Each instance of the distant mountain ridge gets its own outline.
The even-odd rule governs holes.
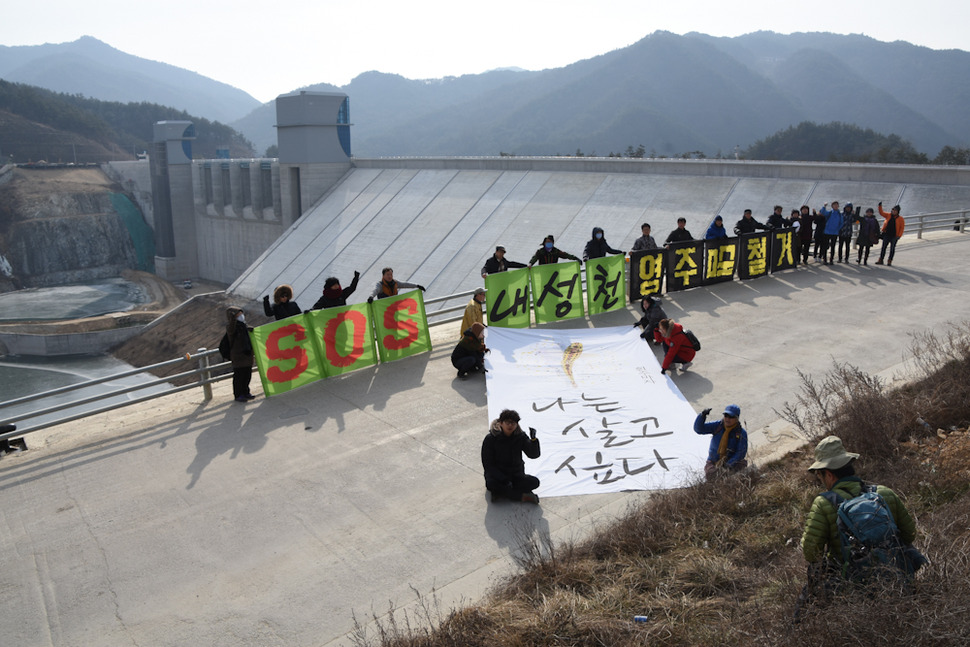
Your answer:
[[[242,90],[175,66],[126,54],[90,36],[85,36],[73,42],[32,46],[0,46],[0,78],[13,82],[23,83],[69,94],[78,94],[107,101],[156,103],[225,123],[241,118],[259,106],[260,102]]]

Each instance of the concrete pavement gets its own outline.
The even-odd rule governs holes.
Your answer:
[[[647,495],[640,493],[543,499],[541,507],[489,503],[483,485],[478,449],[487,425],[483,379],[456,380],[449,359],[458,324],[435,328],[433,353],[318,382],[292,393],[243,405],[232,402],[226,381],[216,386],[214,401],[204,403],[199,389],[29,435],[30,451],[0,459],[0,634],[9,645],[345,645],[356,618],[408,605],[434,589],[444,605],[475,599],[510,568],[510,556],[525,538],[548,532],[557,540],[579,537]],[[722,284],[665,297],[665,311],[697,332],[704,346],[690,371],[673,378],[695,409],[738,403],[760,457],[801,442],[778,422],[777,413],[800,389],[796,369],[819,376],[837,359],[888,377],[905,375],[909,332],[939,329],[945,322],[970,319],[970,236],[946,232],[919,239],[903,238],[893,267],[843,265],[806,267],[749,282]],[[569,322],[562,327],[631,325],[635,315],[628,311]]]

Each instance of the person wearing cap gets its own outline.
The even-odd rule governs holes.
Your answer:
[[[452,364],[457,370],[457,378],[465,379],[470,372],[485,372],[484,363],[484,355],[488,350],[485,345],[484,338],[485,325],[475,322],[463,334],[461,339],[453,350],[451,357]]]
[[[249,336],[250,328],[245,325],[245,315],[243,309],[235,306],[229,306],[226,311],[227,324],[224,339],[228,344],[228,355],[226,359],[230,360],[233,368],[233,376],[232,381],[234,398],[236,402],[246,402],[255,398],[250,389],[252,374],[252,368],[255,363],[254,353]],[[220,342],[220,348],[224,345]]]
[[[723,217],[717,214],[706,232],[705,240],[727,239],[728,236],[723,225]]]
[[[842,499],[853,499],[863,492],[863,482],[855,473],[853,462],[859,458],[859,454],[846,451],[840,438],[829,436],[819,442],[814,451],[815,460],[808,469],[814,476],[817,483],[827,491],[834,491]],[[808,515],[801,542],[802,554],[809,563],[828,562],[841,571],[842,555],[838,523],[837,508],[824,496],[820,495],[815,497]],[[885,500],[891,511],[899,532],[899,538],[905,544],[910,544],[915,538],[915,522],[893,490],[883,486],[877,486],[877,493]]]
[[[486,290],[480,287],[475,289],[473,297],[468,303],[465,309],[460,329],[460,337],[475,323],[483,324],[483,305],[486,299]]]
[[[635,240],[632,250],[631,252],[652,250],[659,248],[651,234],[651,226],[648,222],[641,225],[641,236]]]
[[[649,295],[642,298],[641,303],[641,308],[643,315],[640,320],[633,324],[634,327],[642,327],[642,332],[640,337],[647,341],[653,340],[654,345],[660,345],[662,342],[662,335],[658,333],[659,322],[668,317],[661,304],[661,299],[659,295]]]
[[[578,257],[560,250],[554,246],[554,235],[547,235],[543,242],[543,246],[537,250],[527,265],[531,268],[537,261],[541,265],[555,263],[561,258],[577,261],[581,261]]]
[[[490,425],[481,447],[481,456],[487,490],[492,493],[492,499],[502,498],[538,504],[540,499],[533,492],[540,484],[539,478],[525,473],[525,466],[522,454],[532,459],[539,458],[541,450],[536,430],[530,427],[528,436],[519,426],[520,416],[515,410],[505,409]]]
[[[522,268],[527,267],[526,264],[505,259],[506,248],[500,245],[496,247],[495,252],[492,257],[487,260],[481,271],[483,279],[489,274],[504,272],[509,269]]]
[[[713,481],[726,472],[731,473],[739,472],[747,467],[747,432],[739,422],[740,408],[733,403],[725,407],[722,419],[714,422],[705,422],[712,408],[705,408],[696,418],[694,424],[694,432],[701,435],[711,435],[708,459],[705,466],[705,476],[708,481]]]

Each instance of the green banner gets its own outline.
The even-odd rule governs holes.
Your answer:
[[[490,274],[486,276],[485,283],[487,294],[486,302],[487,322],[489,326],[516,328],[527,328],[530,322],[529,281],[530,271],[525,268]]]
[[[323,378],[314,344],[308,331],[305,319],[306,315],[299,315],[260,326],[250,333],[251,339],[264,393],[268,396],[279,394]]]
[[[626,299],[626,283],[624,279],[626,260],[622,254],[588,260],[586,264],[586,286],[588,313],[594,315],[624,308]]]
[[[391,361],[432,350],[423,301],[423,296],[421,290],[414,290],[405,294],[374,300],[371,305],[380,358],[382,362]]]
[[[580,270],[580,263],[574,261],[566,263],[553,263],[535,266],[531,270],[531,287],[533,295],[535,319],[537,324],[584,316]]]
[[[369,319],[368,304],[359,304],[312,311],[304,316],[308,322],[311,330],[316,353],[326,377],[331,377],[376,364],[379,360]]]

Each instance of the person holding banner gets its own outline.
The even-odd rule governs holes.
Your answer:
[[[264,296],[263,301],[264,312],[268,317],[272,316],[278,321],[293,316],[301,314],[302,312],[299,306],[293,299],[293,291],[291,286],[284,284],[276,288],[273,295],[274,303],[270,304],[268,295]]]
[[[651,226],[648,222],[641,225],[641,230],[642,236],[635,240],[632,250],[633,252],[650,250],[659,248],[651,234]]]
[[[537,262],[541,265],[557,263],[560,258],[577,261],[581,261],[578,257],[562,251],[554,246],[554,239],[553,235],[547,235],[544,240],[542,248],[538,249],[528,263],[529,269]]]
[[[706,233],[705,239],[708,240],[727,239],[728,236],[723,225],[723,220],[721,215],[717,215],[709,227]]]
[[[612,248],[605,239],[605,233],[603,229],[599,227],[593,227],[591,238],[586,244],[583,255],[583,262],[593,259],[605,257],[607,253],[614,254],[623,254],[623,251]]]
[[[486,290],[480,287],[475,289],[473,297],[466,306],[460,328],[460,337],[475,323],[484,324],[483,313],[483,306],[486,296]]]
[[[680,364],[681,371],[685,371],[692,365],[696,352],[693,345],[684,332],[683,326],[668,318],[659,321],[658,326],[662,341],[667,349],[662,365],[661,374],[665,374],[675,364]]]
[[[767,226],[771,229],[780,229],[786,227],[787,223],[785,219],[782,215],[783,207],[780,205],[775,205],[773,212],[767,220]]]
[[[487,260],[481,271],[482,278],[484,278],[489,274],[504,272],[510,269],[525,268],[526,264],[504,259],[506,251],[504,247],[500,245],[496,247],[495,252],[492,257]]]
[[[479,322],[475,322],[463,334],[461,339],[454,349],[451,358],[452,365],[457,369],[457,377],[464,380],[470,372],[484,372],[484,354],[488,351],[484,342],[484,332],[485,326]]]
[[[686,229],[686,218],[681,217],[677,219],[677,228],[671,231],[664,243],[665,247],[672,243],[690,241],[694,239],[690,231]]]
[[[736,224],[734,228],[734,233],[738,235],[754,233],[755,229],[768,230],[771,228],[770,227],[754,219],[752,213],[752,209],[745,209],[742,218]]]
[[[376,287],[368,299],[368,303],[372,302],[374,298],[384,298],[392,296],[396,296],[399,292],[400,288],[420,289],[423,293],[425,289],[422,285],[399,281],[395,281],[393,275],[393,269],[389,267],[382,268],[382,280],[376,284]]]
[[[632,326],[637,327],[642,327],[643,331],[640,336],[646,341],[653,339],[654,346],[662,344],[662,336],[657,333],[660,320],[668,318],[662,307],[660,296],[648,295],[641,300],[641,308],[644,316]]]
[[[747,451],[747,432],[739,423],[740,408],[735,403],[725,407],[722,420],[707,423],[706,419],[712,408],[705,408],[696,418],[694,424],[694,432],[701,435],[711,435],[708,458],[705,467],[705,476],[708,481],[713,481],[723,474],[739,472],[747,467],[746,455]]]
[[[539,458],[541,450],[536,430],[530,427],[528,437],[519,425],[520,415],[514,410],[507,409],[502,411],[497,419],[491,422],[488,433],[483,440],[481,452],[486,488],[492,495],[492,501],[501,498],[538,504],[540,499],[533,492],[540,484],[539,478],[525,473],[525,466],[522,453],[532,459]]]
[[[355,271],[351,285],[347,289],[342,289],[339,279],[335,277],[330,277],[325,280],[324,288],[321,298],[313,305],[312,309],[317,310],[327,308],[345,306],[347,303],[347,298],[353,294],[357,287],[360,276],[359,271]]]
[[[233,369],[233,377],[232,381],[234,398],[236,402],[246,402],[255,398],[250,389],[250,385],[255,358],[249,335],[250,328],[246,327],[243,309],[235,306],[230,306],[226,311],[227,322],[225,338],[228,342],[228,358],[231,362]]]

